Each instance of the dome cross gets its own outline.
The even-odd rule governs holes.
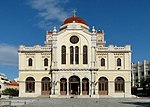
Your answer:
[[[74,8],[73,13],[74,18],[76,16],[76,12],[77,12]]]

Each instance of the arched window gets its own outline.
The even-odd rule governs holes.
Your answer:
[[[124,84],[124,79],[121,77],[117,77],[115,80],[115,91],[118,92],[124,92],[124,87],[125,89]]]
[[[30,57],[28,60],[28,66],[32,66],[32,59]]]
[[[83,78],[82,81],[82,94],[84,95],[88,95],[89,93],[89,79],[87,78]]]
[[[32,77],[28,77],[26,80],[26,92],[32,93],[35,92],[35,79]]]
[[[67,93],[67,79],[65,78],[61,78],[60,81],[60,94],[62,95],[66,95]]]
[[[73,46],[71,46],[70,49],[70,64],[73,64],[74,57],[74,53]]]
[[[77,45],[75,48],[75,64],[79,64],[79,47]]]
[[[44,60],[44,66],[48,66],[48,59],[46,57]]]
[[[117,60],[117,66],[121,66],[121,59],[119,57]]]
[[[101,60],[101,66],[105,66],[105,59],[103,57]]]
[[[62,46],[62,53],[61,51],[62,57],[62,64],[66,64],[66,46]]]
[[[83,46],[83,64],[87,64],[88,62],[88,57],[87,50],[87,46]]]
[[[103,77],[99,78],[99,94],[102,95],[107,95],[108,93],[108,79],[106,77]]]
[[[49,95],[51,93],[50,90],[51,89],[50,84],[51,86],[50,78],[48,77],[43,77],[41,83],[41,90],[42,88],[41,92],[42,90],[42,95]]]

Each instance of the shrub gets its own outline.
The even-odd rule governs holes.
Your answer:
[[[19,91],[20,90],[11,88],[7,88],[1,92],[3,93],[1,94],[5,95],[14,96],[18,96],[19,95]]]

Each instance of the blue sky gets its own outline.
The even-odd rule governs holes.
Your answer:
[[[1,0],[0,3],[0,72],[5,74],[11,79],[18,77],[18,56],[17,52],[18,46],[22,44],[28,46],[32,46],[37,44],[44,45],[45,36],[46,30],[52,30],[55,25],[59,30],[59,27],[62,23],[65,18],[73,16],[72,15],[73,8],[77,10],[77,16],[78,16],[84,19],[90,28],[94,25],[97,30],[105,30],[105,38],[107,45],[114,44],[112,45],[123,46],[129,43],[132,47],[132,62],[142,61],[150,59],[150,50],[149,46],[150,36],[150,0],[90,0]]]

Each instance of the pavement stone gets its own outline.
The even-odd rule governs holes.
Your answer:
[[[150,107],[150,98],[65,98],[67,99],[59,98],[38,98],[32,102],[28,104],[26,104],[20,107]]]

